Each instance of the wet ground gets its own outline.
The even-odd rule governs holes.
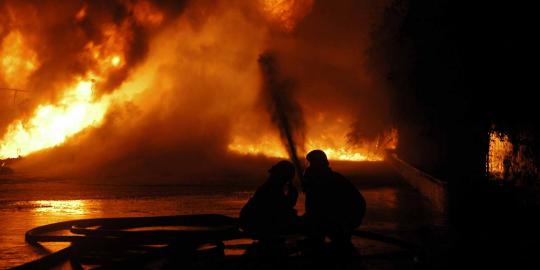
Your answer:
[[[91,185],[74,184],[66,181],[8,179],[4,178],[0,180],[0,223],[4,227],[0,232],[0,270],[24,263],[40,257],[45,253],[24,243],[24,233],[33,227],[61,221],[85,218],[110,217],[149,216],[214,213],[237,216],[240,209],[254,191],[257,181],[247,185],[209,186],[179,186],[171,185],[161,186]],[[334,168],[346,175],[361,191],[365,197],[368,205],[366,216],[361,229],[399,238],[415,244],[423,245],[432,241],[438,232],[445,231],[444,217],[434,211],[425,199],[383,164],[364,165],[351,163],[335,164]],[[366,269],[403,269],[399,266],[412,265],[412,258],[399,257],[395,246],[377,241],[355,238],[354,244],[365,258],[364,265]],[[303,213],[303,196],[297,206],[299,213]],[[52,250],[60,249],[62,245],[46,246]]]

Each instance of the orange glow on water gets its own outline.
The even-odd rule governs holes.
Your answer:
[[[87,209],[86,200],[39,200],[37,201],[33,201],[32,204],[34,211],[38,213],[53,214],[71,214],[82,215],[87,214],[88,210]]]

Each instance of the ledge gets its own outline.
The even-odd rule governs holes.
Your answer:
[[[443,213],[447,212],[448,201],[447,194],[447,183],[444,182],[414,167],[406,162],[398,158],[395,153],[388,153],[386,156],[386,161],[403,177],[405,181],[416,189],[425,197],[430,201],[436,210]]]

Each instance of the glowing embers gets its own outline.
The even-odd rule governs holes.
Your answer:
[[[35,52],[25,45],[25,41],[22,35],[19,31],[12,31],[2,40],[0,48],[0,82],[4,81],[9,87],[24,87],[28,78],[39,66],[38,58]]]
[[[489,135],[490,136],[489,149],[488,160],[487,165],[487,169],[490,176],[496,179],[502,179],[505,177],[505,173],[509,172],[510,165],[512,156],[512,152],[513,146],[508,136],[504,134],[493,131],[491,131]]]
[[[88,81],[79,81],[76,85],[66,91],[62,99],[56,104],[40,105],[29,120],[24,122],[20,120],[14,122],[9,126],[5,135],[0,141],[0,159],[13,158],[26,155],[44,149],[56,146],[64,142],[66,138],[75,134],[90,126],[98,124],[101,122],[106,112],[108,105],[106,101],[95,102],[93,97],[92,82]]]
[[[260,0],[263,12],[266,18],[270,21],[276,24],[285,31],[288,32],[293,31],[299,21],[303,19],[306,15],[310,13],[314,2],[314,0]]]

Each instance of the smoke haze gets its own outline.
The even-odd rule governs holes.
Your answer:
[[[102,124],[86,129],[59,146],[30,155],[14,165],[17,172],[30,176],[93,179],[97,181],[123,181],[145,183],[216,181],[228,177],[234,182],[239,175],[247,174],[259,177],[265,174],[261,167],[269,166],[273,161],[263,157],[244,157],[227,150],[229,145],[237,136],[256,142],[268,134],[280,135],[259,95],[266,79],[257,61],[262,53],[270,50],[279,64],[279,72],[294,82],[296,105],[292,106],[296,113],[303,112],[303,118],[288,114],[299,129],[294,131],[299,147],[311,148],[308,142],[302,143],[304,136],[323,139],[327,127],[339,123],[347,127],[347,132],[356,133],[356,125],[377,134],[389,123],[384,89],[365,67],[364,52],[369,44],[369,31],[385,5],[365,1],[315,1],[309,12],[299,20],[293,30],[284,30],[275,22],[260,14],[266,12],[259,7],[262,1],[226,1],[85,1],[66,4],[51,0],[35,2],[1,1],[0,9],[11,16],[0,19],[0,39],[4,39],[16,29],[24,36],[25,45],[37,54],[37,66],[23,82],[8,82],[5,75],[0,77],[0,85],[33,90],[24,98],[18,99],[15,105],[5,99],[0,104],[16,108],[0,115],[0,131],[4,131],[11,121],[28,116],[39,104],[56,101],[66,86],[89,71],[97,72],[103,79],[93,86],[99,97],[110,96],[111,104]],[[102,54],[117,50],[123,52],[121,68],[110,69],[95,61],[91,53],[96,50]],[[86,10],[83,19],[78,19],[81,10]],[[88,44],[95,44],[91,51]]]

